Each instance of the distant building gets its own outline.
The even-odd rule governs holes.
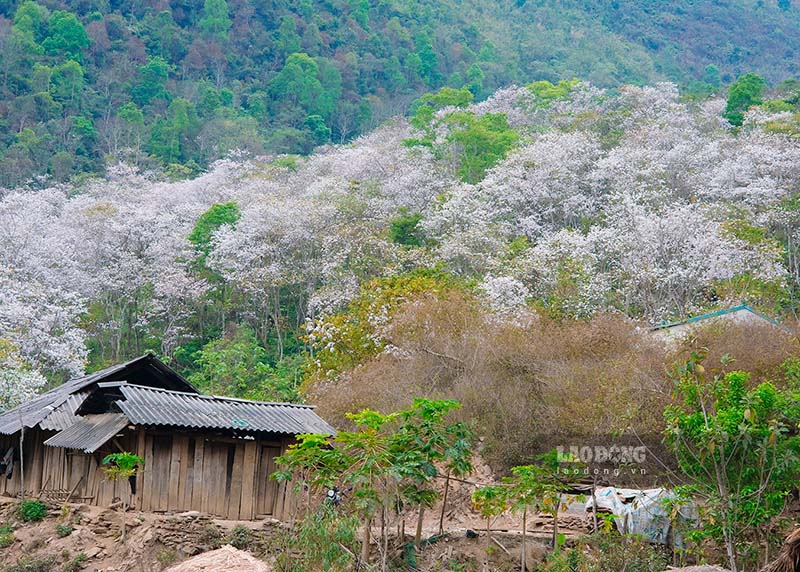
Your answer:
[[[765,314],[745,304],[707,313],[680,321],[672,322],[664,322],[651,329],[655,336],[661,338],[665,341],[678,340],[685,338],[690,332],[699,326],[703,326],[714,323],[725,322],[739,325],[760,324],[780,328],[779,323]]]
[[[286,486],[268,478],[275,469],[275,460],[300,433],[334,434],[334,429],[314,413],[313,406],[260,402],[203,395],[176,372],[152,355],[147,355],[68,382],[0,415],[0,458],[5,459],[5,478],[0,480],[0,494],[18,496],[24,486],[27,495],[78,501],[106,507],[118,499],[140,510],[158,512],[194,510],[226,518],[248,520],[270,516],[279,519],[288,513],[293,499]],[[133,481],[110,481],[101,469],[104,456],[118,452],[132,452],[145,460],[144,467]],[[24,427],[24,485],[21,481],[19,442]]]

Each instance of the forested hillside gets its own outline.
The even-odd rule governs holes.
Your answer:
[[[88,173],[100,173],[120,160],[175,180],[194,176],[233,150],[256,155],[266,153],[309,153],[316,145],[345,141],[371,130],[390,117],[407,112],[418,96],[443,86],[467,87],[478,100],[513,82],[582,78],[604,88],[672,79],[692,94],[710,94],[746,71],[756,71],[774,84],[794,76],[800,37],[800,10],[788,0],[570,2],[550,0],[429,0],[370,2],[366,0],[319,0],[259,2],[248,0],[145,1],[1,0],[0,5],[0,186],[14,187],[25,183],[40,187]]]
[[[728,100],[685,101],[674,84],[609,91],[580,82],[539,83],[505,89],[474,105],[471,91],[446,89],[427,96],[410,121],[398,118],[349,144],[324,148],[309,157],[221,160],[196,179],[164,183],[121,163],[109,167],[107,177],[77,184],[5,191],[0,202],[0,345],[7,375],[25,374],[32,389],[46,376],[53,382],[151,350],[174,362],[201,387],[220,393],[276,399],[297,398],[300,382],[337,378],[393,348],[388,330],[413,301],[462,299],[510,323],[524,324],[535,317],[589,320],[608,311],[651,323],[746,301],[775,316],[792,316],[798,283],[800,160],[795,93],[762,102],[763,81],[749,75],[734,85]],[[419,327],[409,317],[402,336]]]

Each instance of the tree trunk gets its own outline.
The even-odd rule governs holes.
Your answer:
[[[364,526],[362,539],[361,556],[361,562],[364,567],[369,563],[370,549],[370,530],[371,522],[367,517],[364,522]]]
[[[448,471],[446,478],[444,491],[443,496],[442,507],[439,522],[439,527],[438,534],[441,536],[444,532],[443,526],[443,522],[446,510],[449,489],[450,481],[450,472]]]
[[[381,568],[382,572],[388,572],[388,534],[386,528],[386,508],[384,505],[381,512],[381,539],[382,553]]]
[[[521,568],[522,572],[527,572],[527,507],[523,508],[522,527],[522,535],[521,558]]]
[[[724,536],[727,554],[729,561],[730,572],[738,572],[738,567],[734,543],[733,539],[730,534],[727,530],[727,523],[724,532]]]
[[[421,543],[422,530],[424,511],[424,505],[420,505],[419,509],[418,518],[415,536],[415,548],[419,550]]]
[[[554,551],[558,550],[558,515],[560,506],[561,496],[559,492],[556,501],[556,505],[553,514],[553,534],[552,538]]]

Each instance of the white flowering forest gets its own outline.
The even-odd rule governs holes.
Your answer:
[[[502,89],[478,104],[459,92],[425,98],[411,119],[397,118],[348,144],[321,147],[308,157],[231,155],[192,180],[163,181],[120,162],[101,177],[52,186],[42,179],[0,194],[0,409],[67,379],[153,350],[202,385],[205,373],[216,371],[223,380],[236,362],[247,371],[220,392],[267,398],[289,397],[319,363],[317,355],[334,352],[355,314],[362,318],[357,344],[370,346],[369,351],[392,351],[380,336],[396,305],[444,281],[457,284],[503,321],[548,312],[563,319],[587,319],[611,311],[651,325],[745,302],[776,316],[792,315],[800,279],[800,144],[797,117],[765,106],[750,108],[739,128],[724,118],[725,97],[689,101],[670,83],[607,91],[578,81]],[[240,387],[254,371],[278,382],[271,387]]]

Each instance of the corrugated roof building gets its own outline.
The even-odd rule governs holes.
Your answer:
[[[270,516],[279,518],[292,508],[293,495],[287,488],[268,478],[275,469],[275,459],[284,453],[297,434],[310,433],[332,435],[336,432],[308,405],[260,402],[200,394],[192,385],[154,356],[147,355],[64,384],[0,416],[0,447],[17,459],[20,430],[24,427],[25,490],[37,494],[41,491],[103,506],[119,499],[142,510],[159,512],[195,510],[233,519],[251,519]],[[131,452],[144,460],[136,476],[125,482],[111,480],[104,469],[104,460],[111,453]],[[0,479],[0,493],[17,494],[23,487],[15,470],[11,479]]]

